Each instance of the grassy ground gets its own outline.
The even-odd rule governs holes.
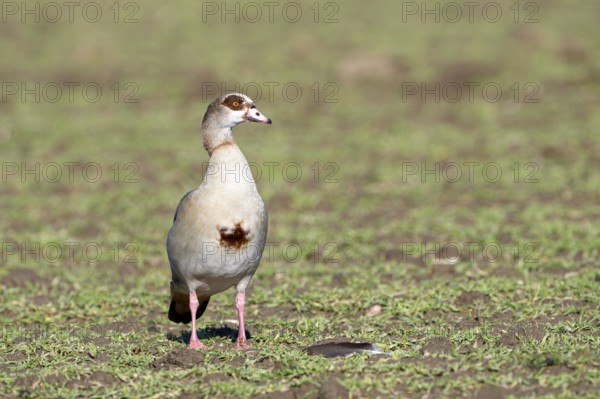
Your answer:
[[[278,3],[270,22],[266,5],[259,21],[246,2],[239,3],[239,24],[216,3],[184,1],[175,4],[153,1],[120,3],[118,16],[112,2],[99,1],[103,19],[93,24],[94,10],[75,7],[71,24],[66,8],[56,23],[54,11],[40,5],[40,24],[21,10],[4,9],[0,26],[0,158],[2,162],[1,211],[0,395],[4,397],[271,397],[275,398],[394,397],[595,397],[600,387],[599,228],[600,158],[600,37],[596,22],[600,8],[595,1],[518,3],[500,0],[501,18],[479,4],[470,23],[466,8],[456,24],[454,11],[440,3],[440,23],[419,11],[420,3],[387,1],[299,3],[303,14],[294,24],[295,12]],[[207,157],[201,145],[199,125],[207,104],[218,92],[236,90],[236,83],[257,99],[258,108],[275,121],[272,126],[243,125],[236,129],[237,141],[261,177],[257,184],[270,212],[269,249],[254,279],[246,310],[252,350],[236,352],[233,291],[215,296],[200,323],[200,337],[213,348],[205,352],[186,349],[190,328],[167,321],[169,271],[164,245],[178,199],[200,182]],[[331,359],[309,355],[301,348],[328,339],[370,341],[385,350],[386,356],[355,355]],[[69,99],[68,84],[79,83]]]

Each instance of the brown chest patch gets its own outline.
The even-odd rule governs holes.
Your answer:
[[[248,234],[249,236],[249,231],[242,229],[241,222],[235,224],[233,228],[221,228],[217,227],[219,231],[220,235],[220,245],[227,249],[239,249],[245,246],[249,241]]]

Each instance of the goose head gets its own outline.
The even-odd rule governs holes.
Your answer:
[[[225,144],[229,144],[234,143],[232,132],[233,127],[243,122],[247,121],[266,124],[272,124],[271,119],[262,114],[256,107],[252,99],[244,94],[236,93],[229,93],[218,98],[209,105],[203,119],[202,126],[202,130],[203,144],[210,156],[215,149]]]
[[[256,107],[253,100],[249,97],[240,93],[230,93],[218,98],[210,104],[204,117],[203,124],[208,126],[206,127],[217,128],[230,129],[239,124],[246,121],[270,124],[272,123],[271,119],[262,114]]]

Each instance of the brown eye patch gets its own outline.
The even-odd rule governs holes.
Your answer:
[[[222,104],[233,110],[242,110],[244,105],[244,100],[241,96],[232,95],[227,97],[226,97]]]

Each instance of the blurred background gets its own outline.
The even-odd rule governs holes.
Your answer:
[[[260,320],[264,306],[318,314],[334,304],[349,314],[365,312],[361,306],[387,302],[384,311],[415,320],[428,320],[428,310],[444,310],[444,300],[416,312],[389,298],[412,284],[419,290],[440,290],[436,276],[459,278],[462,284],[483,284],[481,277],[503,276],[517,280],[542,270],[557,273],[581,272],[582,281],[593,281],[592,269],[597,259],[600,179],[595,171],[600,165],[600,64],[599,3],[595,1],[475,2],[472,8],[460,2],[337,1],[309,2],[146,2],[3,2],[0,26],[0,157],[3,166],[0,193],[3,291],[8,299],[0,308],[3,320],[17,322],[87,320],[91,317],[122,320],[142,314],[151,324],[166,325],[169,273],[164,244],[178,200],[201,182],[208,156],[202,146],[200,124],[208,103],[225,92],[242,91],[254,98],[259,109],[274,121],[272,126],[245,124],[235,129],[235,139],[254,168],[258,187],[270,213],[269,242],[295,245],[289,254],[277,250],[262,265],[255,279],[249,319]],[[437,264],[406,243],[495,242],[510,248],[493,263],[458,253],[459,262]],[[233,316],[228,295],[216,298],[207,319]],[[79,243],[73,259],[65,260],[68,243]],[[19,307],[34,306],[44,311],[18,312]],[[457,293],[446,287],[440,295]],[[590,296],[589,288],[574,291]],[[91,254],[79,249],[92,245]]]
[[[271,237],[275,240],[339,238],[341,233],[370,231],[384,240],[394,235],[416,237],[441,228],[435,217],[420,218],[425,213],[491,212],[489,205],[508,206],[520,214],[543,203],[548,211],[582,210],[578,203],[595,204],[598,182],[591,171],[596,164],[600,65],[595,23],[599,10],[595,2],[481,2],[472,7],[455,7],[456,3],[378,2],[277,3],[271,6],[260,3],[179,2],[175,4],[148,2],[99,2],[57,7],[52,3],[2,3],[0,78],[3,90],[0,105],[0,153],[4,164],[1,194],[5,216],[0,220],[4,240],[105,239],[122,242],[136,241],[145,249],[139,254],[164,264],[163,241],[179,198],[199,183],[208,156],[202,148],[199,126],[207,104],[223,92],[244,90],[275,123],[272,127],[245,125],[236,130],[236,138],[248,159],[263,168],[259,188],[271,211]],[[477,177],[474,185],[465,180],[465,162],[499,163],[504,177],[492,185]],[[455,184],[424,179],[423,170],[450,162],[459,162],[464,176]],[[521,179],[533,172],[539,183],[515,185],[509,167],[518,162]],[[300,164],[302,176],[294,183],[293,169],[282,168],[291,161]],[[269,182],[266,162],[279,162]],[[60,164],[60,183],[51,183],[56,175],[52,162]],[[89,162],[93,176],[86,180],[80,175]],[[75,164],[73,181],[65,184],[71,163]],[[523,168],[533,162],[536,170]]]

